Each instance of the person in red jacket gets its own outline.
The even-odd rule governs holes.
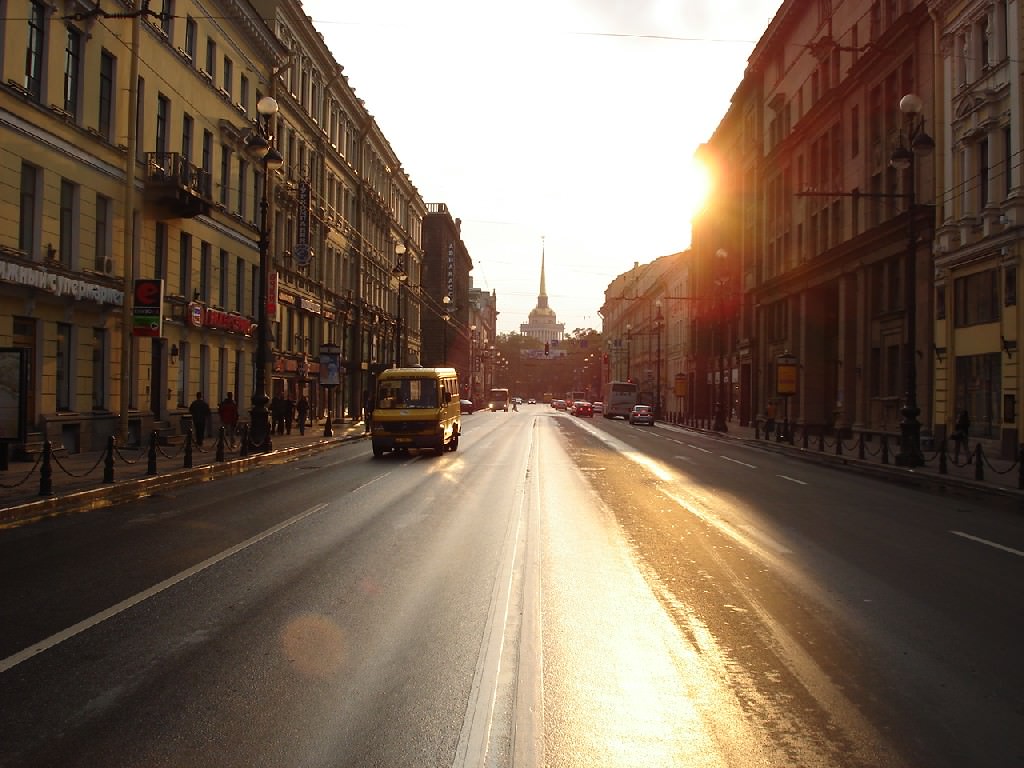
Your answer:
[[[220,422],[225,430],[225,438],[229,448],[235,449],[237,440],[237,428],[239,415],[237,405],[233,398],[233,392],[228,392],[225,398],[219,405],[219,414]]]

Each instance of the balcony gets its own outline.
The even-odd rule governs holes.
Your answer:
[[[212,179],[210,173],[196,166],[179,153],[161,152],[148,152],[146,156],[145,189],[146,200],[163,208],[173,217],[188,218],[208,214],[213,204],[212,193]]]

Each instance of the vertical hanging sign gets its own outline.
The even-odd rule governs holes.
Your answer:
[[[296,218],[297,238],[293,253],[297,266],[303,268],[308,266],[312,258],[313,253],[309,243],[310,184],[308,179],[300,179],[297,186],[297,194],[298,198]]]
[[[454,245],[449,243],[448,251],[447,272],[447,295],[454,300],[455,282],[455,262]]]
[[[164,284],[162,279],[136,279],[135,283],[132,310],[133,321],[132,328],[132,335],[138,337],[149,337],[158,338],[162,336],[162,307],[164,295]]]

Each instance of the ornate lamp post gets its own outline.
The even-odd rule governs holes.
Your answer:
[[[267,392],[267,374],[270,340],[268,308],[268,288],[270,268],[268,206],[270,174],[283,167],[283,158],[273,145],[274,137],[271,131],[271,120],[278,110],[278,105],[274,97],[264,96],[257,104],[258,117],[255,124],[255,132],[251,133],[246,142],[246,148],[250,155],[260,161],[263,169],[260,208],[259,241],[260,275],[257,312],[257,334],[254,367],[254,384],[252,396],[250,444],[252,450],[265,452],[272,449],[270,421],[267,406],[270,398]]]
[[[396,317],[397,321],[394,366],[401,367],[403,334],[402,315],[402,289],[408,275],[404,267],[404,260],[406,252],[405,244],[399,243],[395,246],[396,262],[392,270],[392,281],[396,288],[397,312]]]
[[[900,447],[895,459],[896,465],[914,467],[924,464],[920,441],[919,409],[917,402],[917,375],[916,360],[917,312],[916,289],[917,236],[915,225],[916,191],[916,155],[929,155],[934,149],[934,140],[924,131],[924,119],[921,113],[923,105],[921,98],[915,94],[907,94],[900,100],[899,107],[904,117],[909,148],[904,143],[904,133],[901,129],[898,145],[891,154],[890,165],[897,170],[906,171],[906,187],[908,238],[905,290],[906,326],[905,362],[906,392],[900,427]]]
[[[716,261],[719,265],[718,271],[720,275],[714,280],[717,288],[718,310],[718,349],[719,357],[718,374],[719,378],[718,399],[713,408],[713,430],[719,432],[727,432],[726,416],[727,410],[726,399],[727,395],[731,398],[726,387],[725,354],[725,320],[724,299],[725,287],[728,281],[728,277],[724,272],[724,264],[729,255],[725,250],[720,248],[715,253]]]

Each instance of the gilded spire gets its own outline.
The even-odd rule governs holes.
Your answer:
[[[542,256],[540,276],[540,285],[537,308],[548,308],[548,299],[546,291],[545,266],[545,256],[544,239],[542,236]]]

